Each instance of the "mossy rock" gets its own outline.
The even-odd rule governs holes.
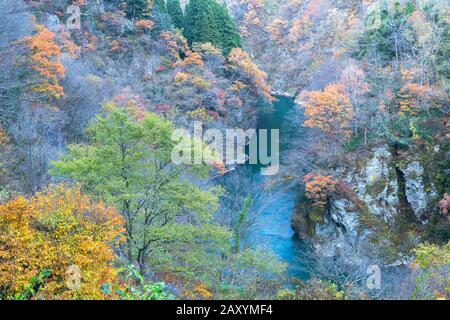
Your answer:
[[[383,192],[384,190],[389,184],[387,180],[383,178],[379,179],[377,179],[368,184],[366,188],[366,192],[367,194],[372,196],[376,196]]]

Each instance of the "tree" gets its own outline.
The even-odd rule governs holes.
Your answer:
[[[450,274],[449,270],[450,256],[450,242],[441,246],[430,244],[422,244],[413,250],[415,257],[412,267],[419,273],[416,279],[412,297],[416,299],[448,299],[450,295]]]
[[[211,0],[191,0],[186,8],[186,16],[185,21],[184,34],[190,46],[196,42],[209,42],[213,44],[218,44],[219,33],[215,23],[215,19],[213,1]]]
[[[184,16],[179,0],[167,0],[167,11],[170,16],[175,27],[179,29],[183,29],[184,25]]]
[[[36,81],[32,85],[32,90],[38,93],[43,93],[49,97],[61,98],[64,93],[63,88],[59,83],[59,79],[64,77],[64,68],[60,62],[60,49],[54,40],[54,34],[42,25],[37,25],[37,31],[36,35],[24,37],[23,41],[28,49],[29,53],[28,62],[33,70],[37,73]]]
[[[215,4],[216,18],[216,24],[219,29],[219,37],[220,37],[218,45],[222,50],[225,55],[228,55],[232,48],[241,48],[242,46],[240,36],[236,27],[230,17],[227,9],[225,4]]]
[[[299,102],[303,104],[305,108],[305,115],[307,119],[304,123],[305,126],[313,128],[318,128],[330,138],[335,139],[341,136],[347,137],[352,133],[349,129],[349,124],[353,115],[352,106],[349,99],[341,92],[339,86],[335,85],[327,85],[323,91],[314,91],[304,92],[300,97]]]
[[[270,86],[266,82],[267,74],[263,71],[259,69],[257,65],[252,61],[248,53],[243,50],[239,48],[235,48],[230,51],[228,61],[229,59],[229,70],[236,71],[236,76],[241,79],[235,79],[238,81],[243,80],[244,82],[249,81],[252,83],[254,91],[260,94],[269,101],[273,101],[273,97],[271,95],[271,90]]]
[[[128,18],[133,19],[131,20],[138,19],[142,19],[148,17],[150,13],[152,0],[126,0],[126,11]]]
[[[235,26],[228,13],[226,6],[218,3],[214,0],[191,0],[186,8],[186,12],[184,34],[190,46],[194,43],[206,43],[208,42],[221,49],[226,56],[232,48],[241,47],[240,37]]]
[[[82,194],[79,187],[68,187],[64,185],[53,186],[29,199],[19,197],[0,206],[0,299],[23,298],[68,299],[102,299],[101,285],[105,283],[117,283],[116,278],[117,271],[111,265],[115,258],[114,247],[120,243],[124,229],[121,216],[101,202],[94,201],[88,196]],[[80,278],[73,283],[74,288],[66,283],[71,279],[67,272],[71,269],[80,271]],[[29,282],[34,284],[33,288],[28,286]]]
[[[335,190],[336,181],[335,181],[329,176],[324,176],[319,174],[315,174],[309,173],[304,178],[306,193],[306,197],[310,199],[314,206],[324,207],[327,203],[331,193]]]
[[[148,263],[151,256],[154,267],[160,263],[167,264],[169,252],[177,252],[177,246],[183,247],[187,244],[206,240],[206,235],[211,238],[227,233],[219,227],[208,223],[217,206],[219,192],[215,189],[205,191],[182,177],[188,173],[198,177],[206,177],[210,169],[207,165],[186,166],[173,164],[171,156],[172,152],[177,143],[171,140],[173,130],[170,123],[159,118],[156,114],[138,112],[131,102],[124,108],[111,104],[106,104],[104,113],[96,117],[88,129],[89,145],[71,145],[68,149],[68,154],[55,163],[53,173],[81,182],[85,190],[115,206],[124,217],[127,237],[124,253],[131,263],[138,263],[141,274],[146,274]],[[190,144],[184,152],[190,154],[193,148]]]
[[[152,19],[155,23],[155,27],[154,32],[158,34],[163,31],[169,30],[173,27],[171,18],[167,10],[166,4],[164,0],[154,0],[153,3],[151,13]]]

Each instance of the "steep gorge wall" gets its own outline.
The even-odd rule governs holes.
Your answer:
[[[411,158],[406,162],[395,154],[395,150],[383,146],[374,149],[366,161],[362,160],[344,174],[341,183],[347,188],[341,193],[338,189],[330,198],[326,207],[322,209],[312,207],[308,202],[299,205],[292,219],[292,224],[298,236],[311,241],[320,254],[331,257],[337,255],[343,256],[350,262],[357,262],[361,254],[370,254],[382,253],[388,262],[392,263],[402,259],[402,251],[408,252],[408,248],[416,245],[422,240],[419,232],[427,228],[433,215],[433,207],[438,199],[435,184],[432,180],[436,172],[427,172],[420,158],[424,154],[418,154],[416,158]],[[394,243],[399,246],[398,252],[383,252]],[[439,158],[439,149],[435,148],[432,153]]]

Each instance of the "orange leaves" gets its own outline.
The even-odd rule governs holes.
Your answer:
[[[402,87],[398,93],[399,100],[400,110],[399,114],[407,113],[416,114],[420,109],[422,103],[427,105],[432,98],[434,94],[433,90],[430,86],[413,83],[407,83]]]
[[[348,136],[352,133],[349,129],[349,123],[352,118],[353,113],[350,101],[341,91],[339,85],[329,85],[322,91],[314,91],[304,92],[300,97],[300,102],[305,106],[305,115],[307,119],[304,124],[308,127],[318,128],[324,132],[328,137],[336,137],[340,135]]]
[[[6,298],[10,298],[16,294],[20,293],[30,278],[37,275],[44,270],[50,270],[51,276],[38,291],[38,296],[47,299],[97,299],[102,298],[100,287],[103,283],[115,283],[116,271],[110,266],[114,259],[113,246],[122,241],[123,225],[122,217],[113,210],[106,208],[103,203],[94,202],[87,196],[82,195],[79,188],[70,188],[60,185],[52,188],[29,199],[19,197],[0,206],[0,287],[6,288]],[[72,290],[67,287],[65,276],[68,266],[77,265],[81,271],[81,287],[77,290]]]
[[[288,26],[288,21],[277,18],[276,17],[265,29],[270,35],[271,40],[281,42],[284,35],[285,35],[287,24]]]
[[[304,178],[306,193],[306,197],[310,199],[314,206],[324,207],[325,206],[330,195],[334,191],[337,182],[333,180],[331,176],[323,176],[319,174],[311,173],[305,176]]]
[[[233,48],[229,55],[229,61],[231,69],[236,69],[240,71],[246,75],[250,80],[255,88],[269,101],[273,101],[273,98],[270,93],[271,89],[269,85],[265,81],[267,77],[267,74],[256,66],[247,52],[239,48]]]
[[[160,38],[161,40],[167,48],[169,54],[171,58],[171,62],[174,64],[181,60],[180,56],[180,52],[184,52],[189,50],[188,45],[186,40],[183,36],[169,32],[167,31],[160,34]]]
[[[186,56],[183,60],[179,61],[174,65],[179,66],[185,67],[189,66],[196,66],[202,68],[203,68],[204,64],[204,63],[201,56],[197,53],[190,50],[186,50],[185,54]]]
[[[140,30],[149,30],[153,29],[153,28],[155,24],[154,22],[150,20],[140,19],[138,20],[136,20],[135,23],[134,22],[136,28]]]
[[[40,78],[37,84],[34,85],[33,89],[35,92],[44,93],[49,97],[53,97],[59,99],[64,93],[63,88],[59,83],[59,79],[64,77],[64,68],[60,62],[60,49],[54,39],[54,34],[47,29],[42,25],[37,25],[37,33],[33,36],[24,37],[24,42],[29,51],[29,61],[32,69],[38,73]]]
[[[246,13],[245,11],[242,24],[240,27],[240,32],[242,37],[247,37],[250,35],[250,31],[261,24],[261,19],[259,18],[260,12],[264,5],[262,0],[242,0],[241,4],[247,4]]]
[[[194,292],[198,294],[201,298],[206,299],[210,299],[213,295],[208,289],[206,285],[202,283],[200,284],[199,284],[194,288]]]

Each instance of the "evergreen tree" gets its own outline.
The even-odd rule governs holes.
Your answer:
[[[126,9],[127,17],[131,19],[137,19],[144,18],[149,15],[150,9],[150,5],[149,0],[126,0]]]
[[[225,4],[216,4],[216,24],[219,29],[220,37],[220,43],[217,45],[221,48],[226,57],[232,48],[237,48],[242,46],[240,36],[233,22],[230,17],[227,9]]]
[[[241,47],[240,37],[228,13],[226,6],[219,4],[214,0],[191,0],[186,8],[186,12],[184,34],[188,41],[189,45],[196,42],[210,42],[215,46],[222,49],[223,53],[226,54],[234,47]]]
[[[175,27],[181,30],[184,26],[184,16],[179,0],[167,0],[167,11],[169,14]]]
[[[163,31],[171,29],[173,26],[171,18],[167,11],[167,9],[166,4],[164,0],[154,0],[153,2],[151,18],[155,23],[155,27],[153,31],[154,34],[158,34]]]
[[[216,45],[219,41],[219,33],[216,24],[214,2],[210,0],[191,0],[186,11],[186,15],[184,33],[189,45],[195,42],[209,42]]]
[[[167,11],[166,4],[164,0],[153,0],[152,12],[157,11],[161,13],[167,13]]]

